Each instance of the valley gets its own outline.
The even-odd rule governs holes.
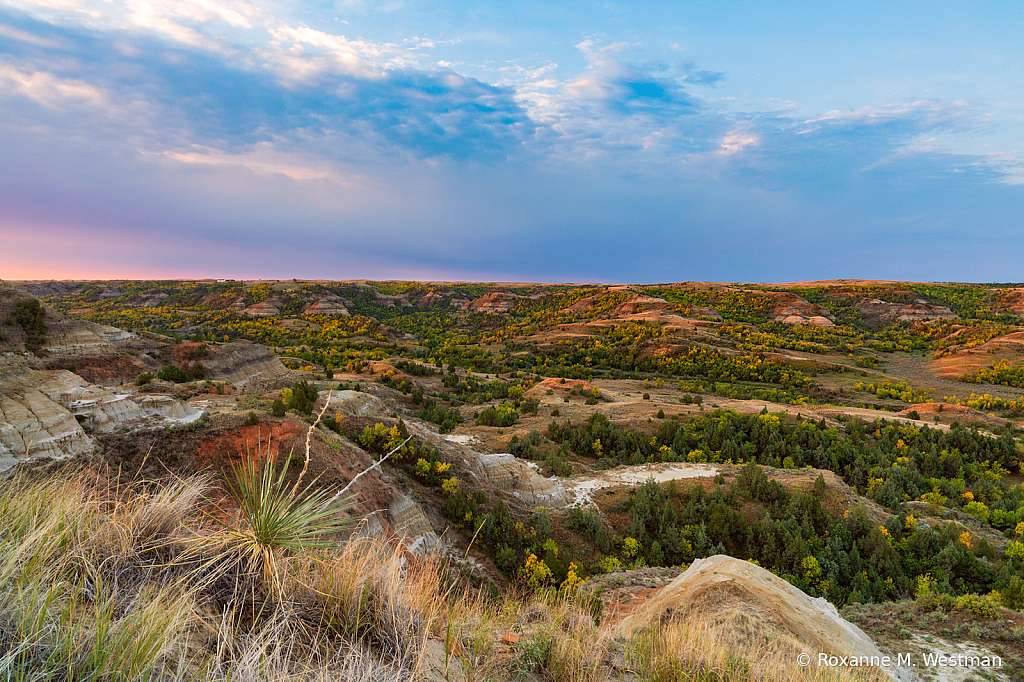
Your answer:
[[[801,650],[898,654],[905,639],[922,652],[936,639],[1002,659],[1001,669],[988,671],[887,670],[895,679],[1020,679],[1024,672],[1024,321],[1018,286],[840,280],[777,285],[686,282],[660,285],[606,285],[287,281],[124,281],[100,282],[9,282],[0,284],[0,467],[7,477],[94,477],[125,487],[208,476],[206,514],[231,519],[243,512],[231,474],[241,465],[277,467],[284,485],[330,499],[351,484],[334,518],[349,523],[331,542],[381,542],[408,563],[442,561],[453,584],[488,595],[541,595],[573,604],[624,641],[675,614],[685,623],[699,617],[755,639],[785,642],[772,656]],[[602,644],[601,679],[635,679],[619,645]],[[539,616],[503,645],[502,656],[527,656],[518,642],[538,641],[547,616]],[[522,679],[552,679],[549,667],[525,665]],[[721,564],[731,578],[709,578],[708,567]],[[813,609],[830,625],[805,626]],[[476,679],[468,662],[457,679]]]

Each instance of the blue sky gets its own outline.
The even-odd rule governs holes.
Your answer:
[[[1024,13],[1017,2],[968,3],[498,2],[187,0],[0,0],[0,278],[164,277],[469,279],[495,281],[784,281],[847,277],[1020,282],[1024,245]]]

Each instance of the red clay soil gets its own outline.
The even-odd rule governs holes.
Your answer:
[[[210,470],[222,486],[220,477],[231,470],[231,466],[248,457],[261,463],[270,455],[278,464],[287,466],[286,484],[290,486],[297,480],[305,459],[305,441],[309,426],[305,421],[290,415],[283,419],[262,418],[259,425],[246,425],[242,415],[216,415],[211,425],[200,429],[132,434],[128,437],[111,435],[101,439],[102,453],[109,467],[158,477],[169,473]],[[357,447],[320,428],[313,432],[310,444],[310,458],[302,487],[312,483],[314,488],[333,492],[341,489],[359,473],[373,464],[368,455]],[[393,491],[381,477],[378,469],[360,478],[350,491],[352,507],[343,514],[350,517],[362,518],[378,510],[387,510],[393,498]],[[232,506],[225,497],[220,503]]]
[[[304,438],[308,426],[296,420],[286,420],[280,423],[267,422],[256,425],[245,425],[232,429],[224,429],[209,435],[201,440],[195,456],[197,468],[211,467],[216,470],[227,467],[229,462],[247,458],[262,462],[268,456],[278,461],[283,450],[285,458],[294,450],[304,450]]]
[[[641,606],[660,591],[661,587],[628,586],[607,591],[601,595],[603,605],[601,615],[601,626],[615,626],[624,618],[634,613]]]
[[[1014,332],[991,340],[977,347],[950,353],[933,361],[928,369],[941,378],[956,380],[965,374],[972,373],[981,368],[987,368],[1002,360],[1007,360],[1013,365],[1021,364],[1024,360],[1024,332]]]
[[[556,395],[567,394],[573,390],[580,389],[587,393],[591,392],[593,387],[590,383],[584,380],[565,379],[555,378],[546,378],[528,390],[525,395],[531,397],[545,395],[547,390],[553,390]]]
[[[128,356],[78,356],[59,361],[51,366],[56,369],[66,369],[77,374],[91,384],[110,385],[122,382],[129,383],[135,380],[141,373],[153,370],[136,357]]]
[[[912,404],[904,410],[898,413],[902,416],[907,416],[910,411],[915,411],[919,414],[942,414],[962,416],[970,416],[985,417],[984,413],[978,411],[964,406],[937,402],[925,403]]]
[[[204,357],[210,353],[209,348],[200,343],[182,343],[171,346],[169,353],[170,362],[186,372],[189,376],[198,379],[202,376],[196,376],[196,371],[197,365],[201,365]]]

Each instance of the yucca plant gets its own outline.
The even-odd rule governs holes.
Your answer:
[[[242,557],[248,571],[261,573],[267,584],[279,592],[280,588],[277,566],[278,557],[283,552],[312,553],[335,546],[331,536],[353,528],[352,519],[338,518],[337,514],[350,506],[346,499],[322,490],[312,490],[315,480],[299,490],[297,485],[289,491],[285,483],[287,465],[276,471],[274,459],[268,456],[260,467],[251,457],[245,457],[241,463],[232,465],[231,473],[226,477],[229,490],[239,506],[237,523],[233,524],[219,517],[227,515],[209,516],[225,528],[242,549]]]

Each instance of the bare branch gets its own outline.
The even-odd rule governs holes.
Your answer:
[[[401,449],[411,440],[412,436],[410,435],[398,446],[372,465],[355,476],[344,488],[339,491],[331,498],[327,502],[321,509],[323,509],[330,505],[336,499],[345,493],[360,477],[376,468],[383,462]]]
[[[313,424],[309,428],[307,432],[305,447],[305,458],[303,467],[290,493],[290,497],[295,498],[300,484],[307,470],[310,458],[310,453],[311,437],[315,428],[320,421],[329,406],[333,388],[329,392],[324,405]]]

